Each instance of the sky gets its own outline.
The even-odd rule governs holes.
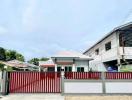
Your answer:
[[[0,46],[8,49],[12,49],[17,51],[21,53],[25,56],[26,60],[28,60],[34,57],[49,57],[55,54],[60,51],[72,51],[83,52],[87,49],[93,44],[114,28],[127,22],[131,21],[132,17],[132,0],[0,0]]]

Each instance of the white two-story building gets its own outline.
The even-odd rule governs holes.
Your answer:
[[[110,66],[113,70],[121,71],[120,70],[123,65],[128,65],[132,64],[132,23],[129,23],[118,27],[114,29],[104,37],[91,47],[84,52],[83,54],[87,55],[93,58],[95,60],[91,60],[89,63],[89,67],[92,68],[93,71],[107,71]]]

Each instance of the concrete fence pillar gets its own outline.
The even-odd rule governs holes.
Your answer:
[[[55,72],[57,72],[57,64],[55,64]]]
[[[75,72],[76,71],[76,67],[74,63],[72,66],[72,72]]]
[[[0,93],[2,93],[2,83],[3,79],[2,81],[3,76],[3,72],[1,70],[0,73]]]
[[[2,95],[6,95],[8,92],[8,87],[9,89],[8,84],[8,72],[7,71],[3,71],[2,73],[2,77],[1,90]]]
[[[101,72],[102,85],[102,89],[104,94],[106,93],[106,89],[105,82],[105,72]]]
[[[63,65],[61,68],[61,93],[63,96],[64,92],[64,80],[65,76],[64,67]]]

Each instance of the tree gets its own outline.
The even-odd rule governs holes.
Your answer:
[[[7,71],[13,71],[13,67],[7,66],[6,72]]]
[[[27,62],[38,66],[39,65],[39,61],[46,61],[50,59],[48,58],[43,57],[41,58],[33,58]]]
[[[18,53],[16,53],[16,59],[20,61],[25,61],[24,56],[22,54]]]
[[[12,60],[16,60],[15,59],[20,61],[24,61],[25,60],[23,55],[19,53],[14,50],[6,50],[6,54],[5,52],[6,56],[6,61]]]
[[[40,61],[46,61],[50,59],[48,58],[43,57],[38,60]]]
[[[5,53],[6,55],[6,61],[9,61],[10,59],[10,51],[8,50],[7,49]]]
[[[5,61],[6,59],[5,49],[1,47],[0,48],[0,60],[1,60]]]
[[[9,50],[10,54],[10,60],[15,60],[16,58],[16,51],[14,50]]]
[[[4,64],[0,63],[0,70],[4,70],[4,66],[6,66]]]
[[[25,60],[23,55],[14,50],[7,50],[1,47],[0,48],[0,60],[5,61],[15,60],[15,59],[20,61],[24,61]]]
[[[30,63],[38,66],[39,64],[39,59],[38,58],[34,58],[28,61]]]

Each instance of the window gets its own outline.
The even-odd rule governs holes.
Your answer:
[[[120,46],[123,47],[132,47],[132,29],[127,30],[129,29],[125,30],[122,32],[120,32],[119,37]]]
[[[84,72],[84,67],[77,67],[77,72]]]
[[[57,67],[57,72],[61,72],[61,67],[59,67],[61,66]]]
[[[95,55],[99,55],[99,49],[96,49],[95,51]]]
[[[65,72],[72,72],[72,67],[69,66],[68,68],[66,65],[65,70]]]
[[[105,50],[107,51],[111,49],[111,42],[109,42],[105,44]]]
[[[55,68],[53,67],[48,67],[47,71],[48,69],[48,72],[54,72],[55,70]]]

